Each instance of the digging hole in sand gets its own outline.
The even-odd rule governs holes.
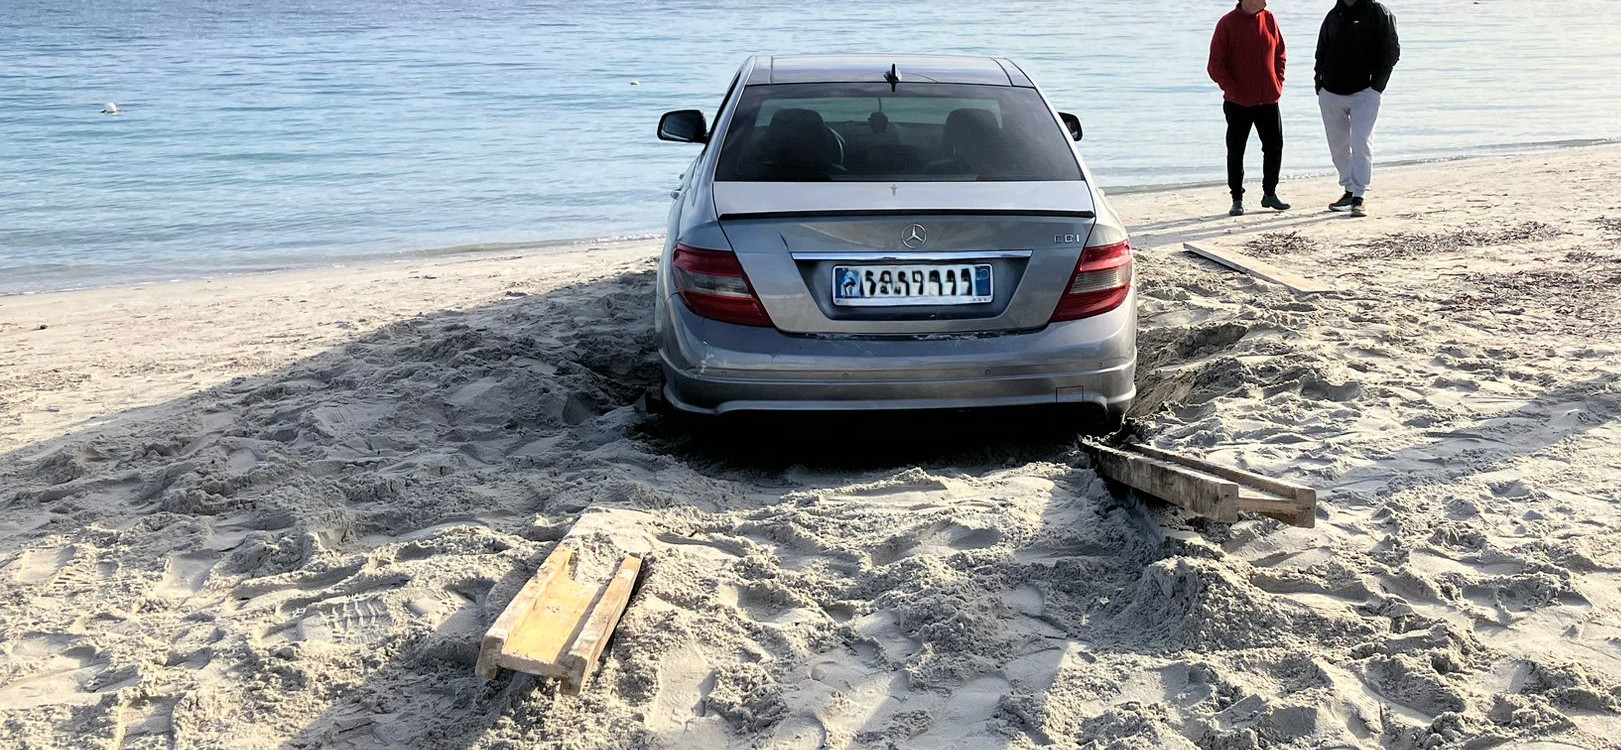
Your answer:
[[[1153,414],[1167,404],[1206,400],[1239,385],[1241,364],[1231,355],[1251,329],[1249,325],[1236,321],[1193,327],[1143,327],[1138,337],[1137,397],[1130,412],[1134,417]]]

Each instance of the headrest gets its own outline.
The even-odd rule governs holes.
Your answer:
[[[809,131],[824,127],[824,121],[818,112],[809,109],[795,108],[778,110],[773,116],[769,125],[769,130],[794,130]]]
[[[947,118],[945,127],[947,131],[955,131],[978,134],[987,134],[999,131],[1000,127],[994,113],[989,110],[981,108],[962,108],[951,111]]]
[[[826,127],[820,113],[808,109],[790,108],[777,111],[772,116],[761,145],[761,159],[774,179],[811,180],[828,178],[830,167],[839,162],[840,152],[836,136]]]
[[[884,113],[875,111],[869,115],[868,122],[870,130],[875,134],[883,134],[888,131],[889,119]]]

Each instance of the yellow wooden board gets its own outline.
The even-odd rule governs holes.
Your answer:
[[[606,586],[576,581],[568,570],[573,558],[573,549],[561,543],[485,635],[475,672],[486,679],[494,679],[503,667],[560,680],[565,693],[577,693],[592,672],[625,609],[641,571],[641,557],[626,556]]]
[[[599,587],[582,585],[569,578],[562,578],[552,583],[503,644],[498,662],[502,666],[517,670],[554,677],[566,676],[561,667],[563,656],[574,639],[599,592]]]
[[[499,668],[497,660],[506,641],[520,623],[555,580],[568,577],[568,567],[572,559],[573,549],[560,544],[548,557],[540,569],[508,604],[484,637],[475,672],[486,679],[492,679],[497,675]]]
[[[562,658],[561,664],[576,685],[581,685],[593,672],[606,645],[626,608],[641,570],[641,558],[630,556],[624,559]]]

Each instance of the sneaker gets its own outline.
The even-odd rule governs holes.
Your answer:
[[[1245,213],[1245,209],[1241,200],[1234,200],[1229,211],[1229,216],[1240,216]]]
[[[1360,196],[1352,199],[1350,210],[1350,217],[1366,217],[1367,215],[1363,199]]]
[[[1269,193],[1264,196],[1260,204],[1266,208],[1270,208],[1279,211],[1287,210],[1292,206],[1281,201],[1276,194]]]
[[[1349,211],[1355,198],[1348,190],[1337,200],[1328,205],[1329,210],[1334,211]]]

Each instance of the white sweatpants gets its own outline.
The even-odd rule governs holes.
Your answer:
[[[1371,182],[1372,170],[1372,137],[1381,101],[1381,94],[1371,87],[1351,95],[1338,95],[1323,89],[1318,96],[1328,144],[1341,186],[1354,196],[1361,197]]]

